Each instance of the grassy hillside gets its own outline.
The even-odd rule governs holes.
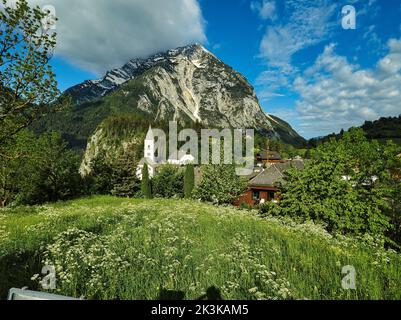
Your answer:
[[[74,201],[37,207],[24,207],[0,211],[0,294],[3,299],[9,288],[27,286],[38,289],[37,281],[30,280],[33,275],[39,273],[44,264],[55,265],[57,270],[57,292],[67,295],[101,299],[155,299],[160,297],[160,289],[171,291],[165,294],[188,299],[200,298],[211,287],[219,288],[222,299],[401,299],[401,256],[395,253],[377,249],[361,242],[349,239],[334,239],[321,228],[313,225],[297,225],[272,219],[263,219],[252,212],[182,200],[132,200],[107,197],[96,197]],[[341,267],[352,264],[357,270],[357,291],[348,291],[341,289]]]

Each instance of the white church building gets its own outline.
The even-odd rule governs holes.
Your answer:
[[[184,166],[191,163],[195,163],[195,157],[190,154],[179,154],[179,160],[168,159],[167,161],[159,161],[156,156],[156,152],[155,139],[152,128],[150,126],[145,139],[144,146],[144,156],[139,163],[136,172],[136,176],[142,181],[142,170],[145,163],[148,165],[149,177],[152,178],[156,174],[157,168],[163,165],[168,164],[180,166]]]

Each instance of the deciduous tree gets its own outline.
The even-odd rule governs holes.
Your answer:
[[[230,204],[239,196],[243,193],[246,187],[246,183],[238,176],[236,175],[235,166],[231,165],[206,165],[201,167],[202,177],[201,181],[195,188],[193,197],[204,201],[213,202],[217,204]]]
[[[56,79],[49,62],[52,57],[56,42],[56,33],[46,30],[42,23],[47,14],[38,7],[31,8],[25,0],[16,1],[14,7],[8,5],[6,0],[1,0],[3,8],[0,12],[0,155],[6,156],[4,148],[8,140],[15,136],[18,132],[30,125],[34,120],[52,111],[60,108],[65,103],[55,103],[59,96]]]
[[[338,140],[334,139],[319,146],[314,154],[314,157],[302,171],[293,169],[287,172],[286,183],[283,187],[282,197],[278,210],[272,211],[282,215],[286,215],[305,220],[312,220],[325,223],[329,231],[347,234],[363,234],[384,235],[391,227],[388,217],[385,213],[389,206],[388,200],[390,195],[387,185],[390,174],[388,160],[396,155],[385,152],[386,147],[375,141],[370,141],[366,139],[362,130],[358,129],[353,129],[344,133],[343,139]]]

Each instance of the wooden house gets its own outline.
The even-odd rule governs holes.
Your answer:
[[[291,168],[295,168],[301,170],[304,168],[304,161],[301,159],[298,159],[285,162],[274,163],[251,179],[249,181],[247,190],[240,198],[235,201],[235,205],[240,206],[242,203],[253,206],[261,204],[270,201],[278,201],[278,195],[281,185],[285,184],[284,175],[285,171]]]

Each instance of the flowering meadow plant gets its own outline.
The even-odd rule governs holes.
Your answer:
[[[240,210],[229,206],[216,206],[195,201],[179,200],[133,200],[108,197],[94,197],[86,199],[37,207],[25,207],[3,210],[0,215],[0,267],[2,274],[0,281],[0,290],[3,299],[11,286],[28,286],[32,289],[44,290],[39,282],[45,277],[41,274],[42,266],[54,266],[57,286],[49,292],[89,299],[158,299],[162,290],[181,293],[185,299],[196,299],[206,296],[210,288],[216,288],[223,299],[401,299],[401,256],[392,250],[386,250],[380,242],[373,239],[352,238],[329,235],[322,226],[311,223],[298,224],[287,218],[261,216],[255,211]],[[354,266],[357,273],[355,290],[346,290],[341,287],[342,268],[348,265]]]

